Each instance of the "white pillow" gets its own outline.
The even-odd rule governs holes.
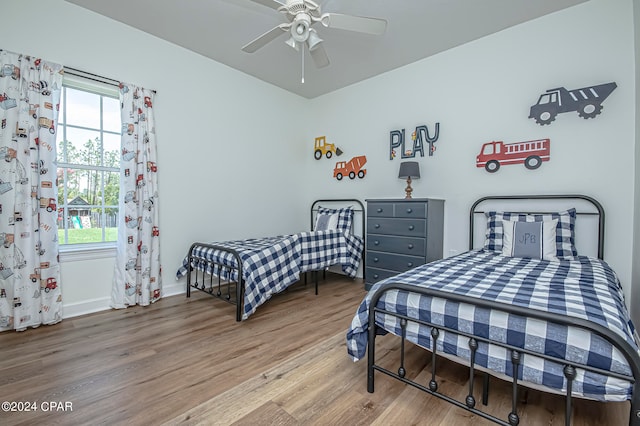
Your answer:
[[[325,213],[321,213],[317,215],[316,222],[314,229],[316,231],[333,230],[337,230],[338,218],[338,213],[329,214]]]
[[[504,235],[502,253],[504,256],[517,257],[528,257],[537,259],[552,260],[557,259],[556,242],[556,227],[559,220],[555,219],[550,221],[536,222],[508,221],[502,221]]]

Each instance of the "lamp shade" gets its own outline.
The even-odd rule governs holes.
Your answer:
[[[420,172],[419,163],[415,161],[408,161],[406,162],[401,162],[400,166],[398,178],[403,179],[411,178],[412,179],[420,179]]]
[[[308,37],[307,42],[309,49],[309,51],[313,51],[323,40],[319,37],[316,31],[312,28],[310,28]]]

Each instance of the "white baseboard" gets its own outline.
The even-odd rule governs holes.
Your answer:
[[[98,298],[94,299],[79,302],[67,304],[63,304],[63,319],[75,317],[112,309],[110,306],[110,298]],[[177,282],[170,285],[163,285],[163,297],[173,296],[185,293],[185,282]]]

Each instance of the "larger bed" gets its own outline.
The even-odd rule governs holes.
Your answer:
[[[360,305],[347,334],[348,353],[355,360],[362,359],[368,351],[368,392],[374,392],[374,372],[379,371],[499,424],[514,425],[519,423],[517,397],[519,385],[566,395],[566,425],[571,421],[571,397],[578,397],[604,401],[631,401],[630,424],[640,426],[640,357],[632,323],[629,318],[620,284],[615,273],[603,259],[604,213],[601,204],[589,197],[573,196],[538,196],[484,197],[473,204],[470,213],[470,251],[416,268],[375,284]],[[511,382],[513,387],[511,410],[504,418],[498,418],[479,409],[474,396],[474,375],[478,369]],[[436,371],[436,359],[438,354],[469,366],[469,392],[463,402],[439,392]],[[544,241],[550,239],[555,242],[551,251],[542,251],[539,259],[513,255],[515,239],[511,229],[513,222],[536,222]],[[428,383],[422,384],[409,379],[404,364],[405,339],[428,350],[432,353],[432,373]],[[550,214],[547,210],[516,210],[509,213],[483,210],[481,206],[504,199],[510,200],[563,201],[587,206]],[[375,363],[375,335],[390,333],[402,337],[400,364],[396,373]],[[575,246],[575,222],[578,217],[595,218],[594,233],[597,237],[595,257],[579,255]],[[478,233],[475,224],[479,215],[487,225],[483,247],[474,248]],[[482,397],[485,404],[487,390],[485,386]],[[552,228],[555,235],[545,233]]]
[[[193,243],[176,274],[176,278],[187,277],[187,298],[192,288],[197,289],[236,305],[236,321],[245,320],[273,295],[282,291],[298,281],[303,273],[322,271],[334,265],[340,265],[343,272],[350,277],[355,277],[363,254],[364,242],[364,207],[361,201],[354,199],[324,199],[313,202],[310,209],[312,231],[269,237],[208,243],[199,242]],[[318,289],[316,276],[316,294]],[[360,221],[360,227],[355,226]]]

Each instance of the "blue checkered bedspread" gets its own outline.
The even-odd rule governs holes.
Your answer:
[[[333,265],[341,265],[344,273],[355,278],[362,255],[364,243],[361,237],[332,230],[326,231],[305,232],[289,235],[211,243],[237,251],[242,260],[243,276],[245,283],[242,320],[248,318],[256,309],[273,295],[282,291],[299,280],[301,273],[324,269]],[[226,267],[214,266],[207,261],[194,262],[193,268],[201,270],[230,281],[238,281],[236,259],[230,252],[197,246],[194,249],[194,255]],[[186,256],[176,274],[176,279],[188,274],[188,256]]]
[[[360,305],[347,333],[347,351],[354,361],[363,358],[366,352],[368,337],[368,312],[370,299],[377,289],[386,283],[396,282],[435,289],[590,320],[603,326],[626,339],[636,350],[638,346],[633,338],[634,330],[625,305],[622,290],[615,272],[602,260],[580,255],[573,260],[557,260],[549,261],[506,257],[491,251],[474,250],[462,254],[425,265],[376,283]],[[602,338],[587,331],[450,301],[391,289],[380,299],[377,307],[452,328],[572,361],[631,376],[631,370],[622,353]],[[578,370],[578,375],[573,384],[573,395],[604,401],[622,401],[630,398],[632,388],[629,381],[604,376],[600,374]],[[560,363],[525,354],[518,373],[521,380],[555,390],[565,392],[567,383]],[[476,357],[476,364],[507,376],[513,376],[509,352],[497,346],[480,343]],[[438,352],[469,360],[470,356],[467,338],[442,331],[436,345]],[[425,348],[432,348],[430,327],[409,321],[407,328],[407,340]],[[376,324],[383,329],[397,335],[401,335],[400,320],[390,315],[376,313]]]

